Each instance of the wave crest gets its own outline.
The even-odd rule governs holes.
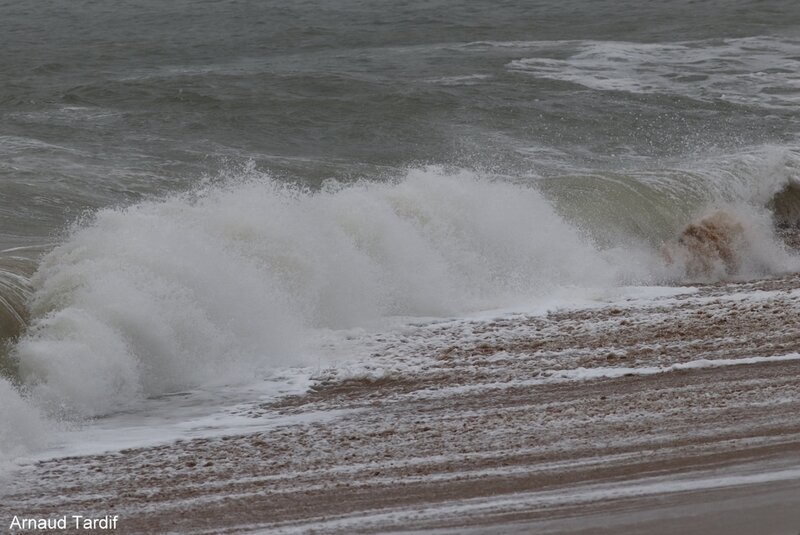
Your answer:
[[[484,178],[471,172],[429,168],[410,171],[401,181],[330,184],[315,192],[281,183],[252,169],[220,185],[133,206],[100,210],[44,257],[31,281],[30,325],[13,348],[14,368],[33,400],[49,411],[93,416],[123,407],[136,398],[217,382],[244,379],[263,368],[295,363],[310,330],[363,326],[386,316],[438,316],[531,302],[567,287],[600,287],[673,281],[763,275],[793,269],[798,263],[777,240],[766,204],[787,178],[770,174],[770,186],[753,180],[749,195],[725,204],[715,191],[724,181],[713,178],[677,189],[680,180],[662,177],[657,181],[640,180],[632,191],[622,179],[604,182],[632,195],[595,196],[582,204],[559,203],[559,191],[540,182],[525,186]],[[613,240],[601,235],[622,219],[633,223],[617,226]],[[764,162],[745,160],[747,170],[762,170]],[[655,207],[661,210],[665,222],[652,223]]]
[[[282,184],[256,172],[225,186],[119,209],[104,209],[45,257],[32,281],[31,325],[14,350],[20,374],[37,399],[53,407],[91,415],[113,409],[134,398],[231,378],[259,367],[290,362],[305,329],[351,327],[388,315],[440,315],[514,303],[542,296],[562,285],[609,285],[616,275],[610,263],[557,214],[535,189],[486,180],[466,171],[452,174],[433,168],[411,171],[401,182],[330,185],[316,194]]]

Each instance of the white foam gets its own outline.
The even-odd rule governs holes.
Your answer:
[[[257,370],[298,362],[298,345],[308,329],[353,327],[390,315],[425,316],[460,313],[539,299],[562,286],[607,286],[615,284],[615,268],[556,214],[534,189],[485,180],[466,172],[450,174],[438,169],[415,170],[398,183],[362,183],[347,187],[332,185],[316,194],[289,187],[251,170],[247,177],[224,186],[121,209],[104,209],[45,257],[35,277],[31,327],[15,349],[21,375],[37,401],[51,411],[94,415],[116,410],[138,398],[218,382],[250,379]]]
[[[47,442],[48,430],[52,430],[52,425],[47,424],[41,413],[27,402],[9,382],[0,377],[0,472],[5,464],[16,457],[27,453],[31,448],[39,446]]]
[[[258,411],[260,404],[268,403],[287,395],[298,395],[306,392],[311,383],[307,369],[289,369],[280,374],[247,384],[218,386],[211,389],[196,389],[138,401],[124,411],[85,422],[81,425],[58,430],[50,435],[50,446],[45,450],[32,453],[17,463],[22,464],[58,457],[90,455],[130,448],[148,447],[187,439],[225,436],[258,432],[300,421],[336,418],[341,411],[303,414],[298,416]]]
[[[667,43],[642,43],[602,41],[539,42],[543,56],[516,60],[507,65],[511,70],[525,72],[540,78],[571,82],[597,90],[639,93],[665,93],[691,97],[700,100],[718,100],[771,107],[793,107],[800,103],[800,76],[797,69],[797,58],[800,53],[800,40],[765,36],[745,38]],[[568,58],[560,59],[546,57],[557,43],[562,50],[570,51]],[[537,43],[528,43],[526,48],[535,48]]]
[[[759,357],[751,357],[731,359],[701,359],[660,367],[603,367],[587,368],[581,367],[568,370],[546,371],[545,375],[549,378],[579,381],[606,378],[617,378],[627,376],[642,376],[659,374],[685,370],[691,370],[768,363],[793,361],[800,360],[800,353]]]
[[[567,504],[586,504],[634,499],[651,496],[745,487],[783,482],[796,482],[800,477],[800,469],[795,466],[772,467],[766,464],[746,465],[725,471],[702,471],[690,473],[677,478],[661,477],[643,477],[620,481],[568,486],[560,489],[517,492],[485,497],[454,500],[443,500],[437,503],[414,506],[387,507],[336,516],[309,518],[301,525],[276,526],[272,525],[246,525],[249,533],[274,533],[287,534],[314,531],[385,531],[389,528],[404,526],[414,522],[436,521],[443,522],[469,515],[473,517],[522,512]],[[485,532],[483,528],[472,529],[461,527],[462,532]]]
[[[446,86],[461,86],[474,85],[482,83],[486,80],[491,79],[493,75],[485,74],[469,74],[471,75],[448,76],[432,78],[426,81],[429,83]]]
[[[667,268],[657,252],[640,247],[600,250],[556,213],[534,188],[486,179],[470,172],[426,168],[411,171],[397,182],[364,182],[346,186],[331,183],[317,193],[286,185],[251,169],[223,184],[129,207],[104,209],[73,229],[69,236],[43,259],[33,281],[30,327],[12,351],[30,403],[50,416],[91,417],[125,410],[159,394],[260,380],[266,371],[299,364],[321,365],[329,358],[362,356],[370,351],[365,337],[356,336],[353,344],[329,343],[342,337],[336,331],[364,329],[365,334],[412,317],[426,322],[436,318],[481,318],[522,310],[543,312],[565,304],[591,306],[599,300],[619,299],[621,282],[651,283],[662,279]],[[647,300],[676,290],[638,289],[639,298]],[[762,256],[768,260],[777,258],[768,241]],[[5,395],[25,404],[9,385]],[[0,418],[0,433],[12,427]]]

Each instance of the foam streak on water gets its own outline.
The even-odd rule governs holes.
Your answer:
[[[541,57],[520,59],[509,63],[508,68],[543,78],[573,82],[593,89],[639,93],[664,93],[704,100],[722,100],[734,103],[753,104],[770,108],[795,107],[800,101],[800,76],[797,71],[800,40],[761,36],[744,38],[694,42],[658,43],[659,44],[598,41],[578,41],[570,43],[558,43],[560,48],[569,51],[566,59]],[[553,47],[554,43],[530,43],[521,45],[546,50]]]

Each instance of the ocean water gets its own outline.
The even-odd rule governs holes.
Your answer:
[[[54,428],[71,428],[90,418],[127,417],[158,399],[160,413],[184,414],[168,395],[189,391],[228,392],[229,386],[271,378],[270,393],[292,367],[328,365],[317,341],[393,322],[468,315],[499,308],[530,307],[625,286],[659,286],[728,278],[762,277],[798,269],[794,231],[800,221],[800,5],[792,1],[651,1],[357,2],[146,1],[103,3],[79,0],[72,2],[0,2],[0,336],[0,458],[9,459],[46,446]],[[697,243],[698,230],[715,233],[715,243]]]

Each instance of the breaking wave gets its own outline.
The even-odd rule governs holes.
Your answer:
[[[135,398],[211,382],[228,380],[261,366],[290,363],[305,329],[351,327],[388,315],[426,316],[448,314],[534,299],[564,285],[613,285],[616,274],[610,262],[561,218],[535,189],[485,180],[466,172],[451,174],[432,169],[411,172],[397,183],[364,183],[348,186],[331,185],[316,194],[283,184],[254,172],[223,186],[120,209],[103,209],[44,257],[31,283],[35,290],[29,302],[31,323],[12,351],[19,375],[35,399],[50,409],[93,415],[116,408]]]
[[[188,193],[126,207],[103,209],[74,227],[63,241],[42,257],[32,278],[25,277],[26,263],[7,253],[0,276],[3,335],[12,340],[1,371],[19,387],[0,379],[0,428],[28,428],[13,445],[0,442],[0,456],[37,435],[39,415],[95,416],[122,408],[136,399],[190,387],[245,379],[262,369],[298,362],[301,343],[310,330],[361,326],[386,316],[438,316],[534,301],[566,287],[602,287],[762,275],[796,269],[796,261],[773,230],[798,227],[800,191],[795,181],[798,156],[789,149],[755,151],[731,163],[709,165],[713,173],[671,171],[609,174],[541,180],[524,185],[441,168],[411,169],[403,179],[388,182],[328,183],[317,192],[285,184],[251,168],[233,178]]]
[[[31,291],[30,278],[36,268],[35,254],[30,250],[20,249],[0,251],[0,331],[1,339],[12,337],[18,334],[24,327],[27,322],[27,309],[26,302]]]

